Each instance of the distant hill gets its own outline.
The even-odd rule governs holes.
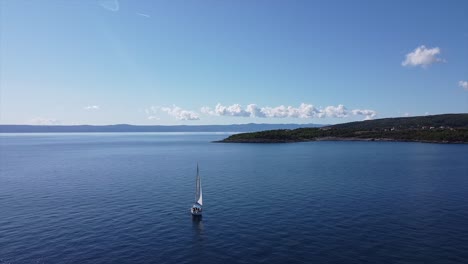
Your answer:
[[[390,118],[386,118],[380,119],[346,123],[328,126],[337,129],[356,129],[360,130],[379,129],[390,129],[392,128],[403,129],[420,128],[424,126],[431,127],[441,127],[439,126],[458,128],[468,128],[468,114],[443,114],[439,115],[434,115],[422,116],[410,117]]]
[[[55,133],[78,132],[252,132],[265,130],[282,129],[293,129],[311,127],[320,127],[324,125],[312,124],[257,124],[251,123],[249,124],[217,125],[192,125],[156,126],[145,126],[121,124],[115,125],[98,126],[84,125],[72,125],[68,126],[50,125],[0,125],[0,133]]]
[[[288,130],[275,130],[263,131],[252,133],[245,133],[233,135],[221,141],[229,143],[265,143],[288,142],[314,141],[323,140],[350,140],[411,141],[441,143],[468,143],[468,114],[446,114],[442,115],[422,116],[416,117],[394,118],[389,118],[347,123],[328,126],[320,128],[303,128]]]

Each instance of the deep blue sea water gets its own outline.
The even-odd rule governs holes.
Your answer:
[[[224,144],[210,142],[224,138],[225,134],[186,134],[130,133],[126,134],[46,134],[0,135],[0,263],[81,263],[396,263],[468,263],[468,145],[455,145],[387,142],[318,142],[283,144]],[[204,194],[204,215],[201,221],[192,220],[189,209],[194,199],[195,172],[199,162]]]

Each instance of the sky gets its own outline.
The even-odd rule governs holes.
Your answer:
[[[468,112],[468,0],[437,1],[329,0],[325,1],[225,0],[148,1],[122,0],[0,0],[0,124],[74,125],[81,124],[190,125],[256,123],[305,123],[328,124],[379,118]]]

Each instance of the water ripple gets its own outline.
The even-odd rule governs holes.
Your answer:
[[[466,161],[467,146],[406,143],[344,142],[318,142],[294,144],[211,144],[219,135],[117,135],[102,136],[35,136],[10,137],[0,140],[0,264],[35,263],[320,263],[464,263],[468,257],[468,168]],[[188,210],[194,197],[194,170],[197,160],[200,164],[204,188],[205,212],[202,220],[191,220]]]

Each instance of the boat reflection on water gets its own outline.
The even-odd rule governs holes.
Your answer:
[[[201,233],[203,230],[203,225],[202,216],[193,216],[192,219],[192,225],[194,229],[195,230]]]
[[[201,217],[193,217],[192,220],[193,236],[194,246],[197,250],[197,252],[201,252],[203,250],[204,240],[204,225],[202,220]]]
[[[206,256],[205,254],[206,250],[206,246],[204,228],[204,224],[201,217],[193,217],[192,220],[192,225],[193,233],[191,238],[192,244],[191,242],[191,246],[188,250],[190,258],[189,256],[190,263],[205,263],[206,261]]]

